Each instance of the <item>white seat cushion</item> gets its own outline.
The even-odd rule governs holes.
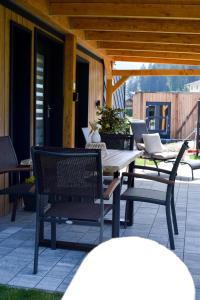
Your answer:
[[[176,158],[178,154],[178,152],[161,152],[159,153],[153,153],[151,157],[159,159],[163,159],[163,160],[167,159],[165,160]]]
[[[151,154],[158,153],[165,151],[164,150],[164,148],[162,144],[160,139],[160,135],[157,133],[153,133],[155,134],[142,134],[143,139],[145,146],[146,153],[147,152]]]

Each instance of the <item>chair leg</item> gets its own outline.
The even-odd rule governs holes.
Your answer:
[[[167,224],[169,237],[170,243],[170,247],[173,251],[175,248],[173,233],[171,218],[170,205],[167,205],[166,208],[166,214]]]
[[[56,221],[54,217],[51,221],[51,248],[55,250],[56,248]]]
[[[158,164],[156,160],[154,158],[153,161],[157,169],[158,169]],[[158,174],[160,177],[160,172],[158,170]]]
[[[178,234],[178,228],[176,214],[174,199],[174,188],[172,192],[171,205],[172,218],[174,230],[175,235],[176,234]]]
[[[37,218],[36,216],[36,226],[35,239],[35,243],[34,258],[34,263],[33,274],[36,274],[38,270],[38,262],[39,246],[39,227],[40,227],[39,225],[40,223],[38,219]]]
[[[16,218],[16,213],[18,201],[18,198],[14,197],[13,200],[12,211],[11,218],[11,222],[14,222]]]
[[[194,179],[194,172],[192,168],[191,167],[192,179],[193,181]]]

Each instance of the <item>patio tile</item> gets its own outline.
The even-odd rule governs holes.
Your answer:
[[[200,275],[200,254],[192,253],[185,253],[184,257],[184,261],[192,273],[192,274],[199,275]]]
[[[47,276],[53,277],[61,279],[63,279],[68,275],[71,273],[74,268],[74,264],[68,263],[60,262],[55,266],[48,272]]]
[[[10,281],[9,282],[10,285],[19,287],[34,288],[42,279],[43,278],[37,275],[30,275],[24,274],[20,274],[15,277],[15,278]]]
[[[12,226],[2,231],[1,233],[10,234],[10,235],[15,233],[21,230],[22,228],[23,227]]]
[[[10,222],[10,216],[0,218],[0,283],[23,287],[31,287],[55,291],[65,291],[70,282],[87,253],[80,251],[76,251],[60,249],[53,250],[49,248],[39,247],[40,251],[38,269],[38,273],[33,275],[34,234],[35,214],[26,212],[21,208],[17,214],[17,218],[15,224]],[[177,181],[175,191],[177,216],[179,231],[179,235],[174,236],[176,249],[174,253],[184,261],[188,267],[194,279],[197,290],[197,299],[200,298],[200,224],[199,220],[200,202],[198,201],[200,192],[200,171],[199,176],[195,181],[188,181],[183,175],[181,179],[185,182]],[[120,229],[120,236],[135,236],[146,237],[155,240],[169,248],[168,234],[164,207],[159,208],[154,205],[146,203],[135,203],[134,218],[134,225],[125,229],[122,225]],[[91,243],[98,242],[99,232],[99,228],[95,227],[64,224],[57,225],[57,237],[66,240],[78,241]],[[104,224],[104,240],[111,239],[111,225]],[[45,227],[45,235],[50,237],[50,227],[49,224]],[[144,180],[138,180],[136,185],[142,187],[146,184]],[[121,216],[124,216],[124,203],[121,204]],[[154,188],[162,188],[158,185],[154,185]],[[151,187],[149,181],[147,186]]]
[[[63,279],[47,276],[46,277],[42,279],[36,287],[39,289],[43,289],[53,291],[55,291],[61,283],[62,283]]]

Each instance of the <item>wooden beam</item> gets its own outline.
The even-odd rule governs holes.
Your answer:
[[[152,19],[124,18],[95,18],[77,17],[75,18],[70,16],[69,21],[69,25],[71,29],[91,30],[120,31],[144,32],[173,33],[181,33],[200,34],[200,20],[180,20]]]
[[[200,35],[196,35],[184,34],[178,34],[150,33],[144,33],[119,31],[118,32],[110,31],[87,31],[86,30],[85,35],[86,40],[107,41],[120,41],[118,42],[126,41],[131,42],[129,41],[148,43],[156,43],[161,44],[159,43],[168,44],[179,44],[200,45]]]
[[[159,52],[153,51],[155,52],[147,51],[139,51],[121,50],[107,50],[107,54],[110,56],[122,56],[139,57],[162,58],[166,58],[186,60],[195,60],[199,61],[200,59],[200,54],[188,53],[179,53],[163,52]]]
[[[74,147],[75,127],[75,103],[73,100],[73,94],[76,90],[76,37],[70,34],[66,34],[64,54],[65,52],[64,58],[65,62],[64,67],[64,97],[63,120],[63,146],[66,147]]]
[[[116,92],[117,89],[120,88],[121,85],[125,83],[125,81],[130,77],[128,76],[122,76],[119,81],[115,83],[115,84],[112,88],[112,93]]]
[[[85,36],[83,31],[79,30],[71,30],[69,25],[68,18],[65,16],[50,16],[49,13],[49,1],[47,0],[34,1],[32,0],[18,0],[16,4],[28,11],[42,19],[45,22],[49,25],[52,26],[59,31],[63,33],[70,33],[76,36],[79,44],[93,52],[97,55],[102,58],[106,57],[105,54],[104,50],[102,51],[101,49],[97,49],[97,45],[95,41],[85,41]],[[108,56],[107,59],[109,59]]]
[[[104,64],[106,72],[107,79],[112,79],[112,64],[110,60],[104,59]]]
[[[145,4],[152,4],[152,2],[155,4],[188,4],[193,5],[198,3],[198,0],[152,0],[142,0],[142,3]],[[61,3],[59,2],[74,3],[111,3],[115,4],[118,3],[122,3],[122,0],[49,0],[49,3]],[[137,3],[141,4],[141,0],[123,0],[123,3],[132,4],[137,4]]]
[[[196,45],[189,45],[169,44],[160,44],[152,43],[122,42],[110,42],[98,41],[97,43],[97,47],[101,49],[107,49],[126,50],[147,51],[172,52],[171,53],[175,52],[176,53],[200,53],[200,46]]]
[[[193,19],[200,19],[200,7],[199,3],[191,5],[189,4],[165,4],[149,3],[145,4],[137,3],[126,3],[122,2],[118,3],[92,3],[84,2],[84,5],[80,5],[80,3],[72,3],[60,1],[61,2],[55,1],[57,2],[50,2],[50,6],[49,9],[50,15],[56,15],[79,16],[88,16],[121,17],[121,16],[126,17],[151,18],[170,18]]]
[[[112,60],[115,61],[120,61],[137,62],[151,63],[164,64],[173,64],[190,65],[200,65],[200,61],[188,60],[171,59],[163,58],[154,58],[142,57],[118,56],[112,56]]]
[[[175,69],[144,69],[142,70],[113,70],[112,75],[115,76],[200,76],[200,69],[188,69],[182,70],[184,69],[179,70]]]
[[[112,83],[112,79],[107,79],[106,88],[106,105],[111,108],[112,108],[112,94],[113,88]]]

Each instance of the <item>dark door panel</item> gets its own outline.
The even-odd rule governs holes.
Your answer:
[[[89,79],[89,62],[85,60],[80,57],[77,57],[76,72],[76,90],[78,93],[78,100],[75,105],[75,146],[78,147],[84,147],[85,145],[85,140],[81,128],[89,126],[88,125],[88,101]]]
[[[26,159],[30,157],[30,113],[31,101],[30,97],[31,93],[31,50],[32,32],[28,30],[24,27],[14,22],[11,22],[10,27],[10,71],[10,124],[9,129],[11,138],[19,161]]]

